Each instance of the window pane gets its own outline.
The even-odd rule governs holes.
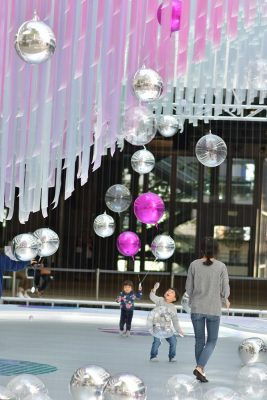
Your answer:
[[[233,159],[232,170],[232,195],[231,199],[232,203],[237,204],[253,204],[253,198],[255,175],[255,165],[253,160],[245,159]]]
[[[199,163],[195,157],[182,157],[178,156],[177,159],[176,187],[176,202],[197,202],[198,198],[198,177]]]
[[[224,163],[218,167],[219,176],[218,174],[218,181],[214,188],[216,188],[215,192],[213,196],[213,201],[219,202],[223,202],[225,201],[226,193],[226,173],[227,165],[228,164]],[[211,183],[212,176],[211,172],[213,171],[212,168],[205,167],[204,170],[204,177],[203,198],[203,202],[208,204],[211,200],[211,189],[212,181]]]
[[[226,264],[228,269],[229,275],[248,276],[248,263],[249,247],[251,235],[251,228],[247,226],[248,227],[233,227],[217,225],[218,226],[214,226],[214,238],[217,239],[219,245],[219,249],[217,257],[218,259]]]

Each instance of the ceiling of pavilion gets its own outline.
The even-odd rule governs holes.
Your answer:
[[[161,25],[157,19],[157,10],[162,1],[154,0],[1,0],[1,43],[0,72],[1,76],[0,187],[0,220],[13,217],[15,195],[19,197],[19,219],[23,224],[28,218],[30,213],[41,209],[45,218],[47,214],[49,188],[55,188],[53,205],[57,206],[61,185],[62,170],[66,169],[65,198],[69,197],[74,189],[76,159],[79,159],[78,177],[82,184],[87,183],[90,157],[92,157],[95,170],[101,165],[101,158],[109,148],[113,155],[117,144],[122,148],[121,115],[130,107],[138,104],[131,87],[133,75],[143,64],[157,71],[164,80],[164,94],[159,101],[150,105],[156,113],[171,114],[174,109],[182,127],[186,119],[196,125],[200,119],[215,118],[226,111],[229,117],[242,115],[244,108],[258,98],[258,104],[264,104],[267,91],[267,71],[265,67],[267,59],[267,0],[183,0],[179,31],[171,33],[170,27],[172,0],[163,0]],[[44,63],[36,65],[28,64],[19,58],[14,48],[14,37],[22,23],[33,18],[34,9],[44,22],[52,28],[56,38],[56,50],[52,58]]]

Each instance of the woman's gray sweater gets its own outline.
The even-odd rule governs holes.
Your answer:
[[[224,263],[214,259],[212,264],[208,266],[203,264],[204,259],[197,259],[191,263],[188,272],[186,283],[186,291],[189,296],[189,304],[191,308],[191,313],[196,313],[221,316],[221,311],[222,305],[229,296],[230,294],[229,279],[227,269]]]

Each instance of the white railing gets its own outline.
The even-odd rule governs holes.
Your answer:
[[[57,305],[72,305],[78,308],[86,306],[89,308],[94,307],[105,309],[106,307],[113,308],[119,308],[119,303],[112,301],[85,300],[71,299],[64,299],[42,298],[25,298],[7,297],[3,296],[1,300],[2,304],[13,303],[19,303],[26,304],[27,307],[33,304],[46,304],[54,307]],[[237,315],[241,316],[248,315],[258,317],[262,317],[267,318],[267,310],[246,309],[240,308],[230,308],[229,311],[223,307],[222,311],[223,315],[229,315],[233,316]],[[134,305],[136,309],[148,310],[154,308],[156,304],[150,303],[143,303],[139,302]],[[176,305],[178,312],[182,313],[183,311],[181,305]]]

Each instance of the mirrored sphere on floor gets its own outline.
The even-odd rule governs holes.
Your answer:
[[[187,375],[183,374],[178,374],[171,376],[168,380],[166,385],[167,393],[170,399],[178,399],[176,400],[184,399],[188,400],[189,399],[197,399],[195,400],[201,399],[202,393],[201,386],[199,382],[192,376]]]
[[[267,399],[267,364],[263,363],[255,363],[253,364],[246,365],[241,368],[237,376],[237,388],[238,392],[242,394],[245,399],[253,398],[254,399]]]
[[[47,394],[47,390],[43,382],[37,377],[33,375],[29,374],[22,374],[16,376],[9,381],[7,385],[7,389],[8,389],[17,396],[18,399],[26,399],[24,398],[31,395],[40,394]]]
[[[245,339],[239,346],[238,349],[239,356],[243,364],[249,364],[265,362],[267,361],[267,348],[266,344],[261,338],[255,337]]]
[[[3,386],[0,386],[0,400],[17,400],[17,398],[15,394],[10,391],[10,390]]]
[[[146,389],[144,382],[138,377],[134,375],[128,374],[119,374],[110,378],[104,390],[104,400],[136,400],[134,399],[143,400],[147,400]]]
[[[88,366],[81,367],[76,370],[73,375],[70,382],[70,392],[74,400],[83,400],[88,399],[92,400],[96,399],[102,399],[103,391],[111,375],[103,368],[99,366],[95,365],[86,365]]]
[[[222,386],[218,386],[220,387],[215,387],[211,389],[210,389],[204,394],[203,399],[204,400],[242,400],[242,398],[237,392],[230,388]]]

